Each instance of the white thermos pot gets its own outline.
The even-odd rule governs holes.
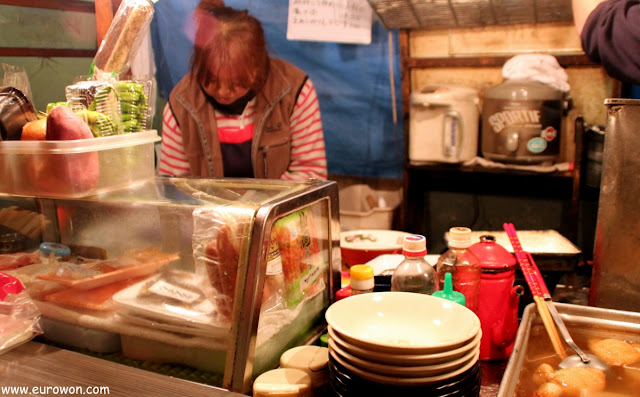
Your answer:
[[[409,162],[416,164],[428,162],[461,163],[476,157],[478,152],[478,129],[480,117],[479,97],[477,90],[467,87],[451,85],[437,85],[425,87],[417,92],[412,92],[410,100],[409,149]]]

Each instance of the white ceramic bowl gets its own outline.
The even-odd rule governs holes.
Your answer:
[[[438,353],[417,355],[405,354],[395,354],[385,353],[364,349],[350,344],[342,339],[331,326],[327,327],[329,338],[335,342],[341,349],[350,354],[361,359],[371,362],[384,364],[404,366],[416,366],[435,365],[449,362],[460,358],[467,354],[472,350],[479,347],[482,335],[481,329],[476,336],[468,343],[459,348]]]
[[[383,364],[365,360],[352,355],[341,349],[333,339],[329,339],[329,348],[351,365],[362,370],[381,375],[390,376],[395,376],[405,378],[413,378],[428,377],[447,374],[453,372],[467,364],[471,360],[477,360],[477,355],[479,351],[479,345],[469,351],[461,357],[448,362],[438,364],[422,366],[411,366]]]
[[[479,355],[479,350],[475,353],[474,357],[461,367],[453,371],[443,374],[425,377],[416,377],[406,378],[394,376],[386,376],[363,370],[352,365],[329,347],[329,353],[332,359],[333,359],[355,375],[369,381],[390,385],[405,386],[427,386],[459,375],[470,369],[478,361]]]
[[[342,259],[349,267],[358,264],[364,264],[377,257],[384,254],[401,254],[402,250],[404,237],[412,234],[404,232],[391,230],[364,229],[366,230],[360,230],[346,231],[341,233],[340,243]]]
[[[327,309],[325,316],[327,322],[345,342],[361,348],[378,352],[394,354],[408,354],[417,355],[438,353],[459,348],[469,343],[480,331],[480,321],[472,311],[462,305],[440,298],[422,294],[403,292],[375,292],[350,297],[336,302]]]

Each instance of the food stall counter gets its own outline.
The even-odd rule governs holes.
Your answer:
[[[2,393],[8,395],[48,395],[71,394],[90,394],[128,396],[186,395],[190,396],[225,397],[242,396],[237,393],[202,384],[155,373],[44,344],[33,341],[17,347],[0,356],[0,374],[2,378]],[[63,388],[68,388],[69,393],[65,393]]]

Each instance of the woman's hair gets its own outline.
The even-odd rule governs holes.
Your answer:
[[[196,10],[196,22],[197,26],[194,43],[194,50],[191,60],[191,68],[192,76],[203,86],[220,78],[229,79],[234,84],[249,88],[256,92],[262,89],[268,74],[269,60],[264,33],[260,22],[245,10],[238,10],[220,5],[222,2],[218,0],[202,0]]]

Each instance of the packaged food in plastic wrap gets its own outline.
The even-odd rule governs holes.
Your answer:
[[[276,221],[272,231],[272,235],[278,243],[282,263],[286,289],[285,298],[289,308],[294,308],[303,300],[305,296],[313,294],[319,286],[318,279],[326,267],[319,250],[317,238],[317,233],[313,220],[313,216],[309,207],[288,215]]]
[[[21,282],[16,278],[4,273],[0,273],[0,355],[11,349],[21,344],[29,341],[42,332],[39,322],[40,318],[40,311],[30,297]]]
[[[193,212],[194,221],[193,251],[197,275],[204,293],[210,301],[214,303],[222,316],[231,321],[233,306],[238,270],[239,266],[247,266],[247,260],[253,209],[246,213],[235,211],[241,207],[220,206],[204,209]]]
[[[266,313],[271,312],[285,308],[284,293],[285,289],[285,285],[282,260],[278,244],[274,237],[270,242],[267,256],[266,271],[263,292],[261,311]]]
[[[98,76],[104,73],[112,73],[116,75],[122,75],[127,72],[147,32],[154,13],[153,4],[148,0],[124,0],[119,7],[107,32],[94,58],[93,65],[93,74]]]
[[[144,131],[150,127],[153,116],[153,112],[152,103],[155,103],[155,94],[152,78],[137,77],[128,80],[124,80],[116,82],[116,88],[118,93],[120,109],[120,116],[122,123],[124,133]]]
[[[92,80],[80,81],[65,88],[66,104],[77,114],[81,117],[90,128],[94,137],[99,137],[119,134],[123,132],[123,128],[121,122],[121,107],[115,79],[108,79],[106,80]]]

